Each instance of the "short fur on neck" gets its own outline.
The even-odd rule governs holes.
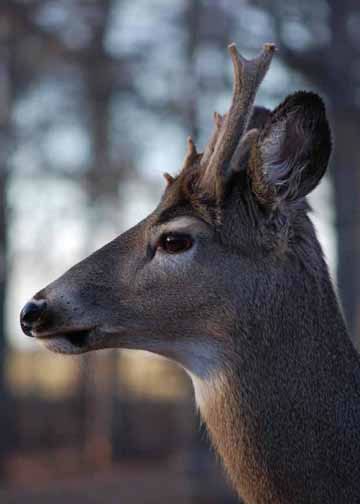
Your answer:
[[[337,503],[356,504],[360,493],[360,469],[357,463],[360,458],[360,371],[359,360],[348,337],[324,262],[316,278],[305,271],[301,292],[292,287],[290,278],[288,285],[279,285],[268,293],[268,306],[259,307],[259,316],[233,335],[234,349],[228,357],[222,355],[214,371],[204,375],[191,373],[197,403],[209,431],[212,442],[223,460],[232,483],[246,503],[253,504]],[[313,317],[301,320],[294,310],[300,310],[306,295]],[[276,324],[272,318],[264,316],[264,311],[278,310],[282,303],[284,307]],[[294,297],[298,304],[291,309],[285,308],[287,297]]]

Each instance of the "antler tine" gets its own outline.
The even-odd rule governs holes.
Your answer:
[[[168,188],[174,181],[176,179],[171,175],[169,173],[165,172],[164,174],[163,172],[163,176],[166,181],[167,185]]]
[[[196,146],[191,136],[187,136],[187,150],[183,164],[182,170],[186,170],[187,167],[191,166],[198,157],[199,155],[197,151]]]
[[[247,60],[238,53],[236,46],[233,42],[228,47],[232,60],[234,71],[234,80],[232,101],[229,111],[217,136],[212,155],[209,159],[206,167],[203,180],[205,184],[216,185],[216,174],[224,174],[227,165],[231,159],[239,142],[247,127],[257,89],[261,83],[270,65],[275,48],[275,45],[270,43],[265,44],[260,54],[252,60]],[[212,145],[213,137],[210,142]]]
[[[214,120],[214,129],[209,141],[204,151],[203,155],[201,159],[201,165],[206,166],[214,151],[215,146],[220,133],[221,128],[223,124],[225,117],[218,113],[219,112],[214,112],[213,118]]]

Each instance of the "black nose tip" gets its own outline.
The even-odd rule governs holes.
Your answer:
[[[45,300],[39,300],[33,299],[25,304],[20,314],[20,322],[23,332],[28,335],[32,337],[31,329],[35,328],[38,324],[47,307],[47,304]]]

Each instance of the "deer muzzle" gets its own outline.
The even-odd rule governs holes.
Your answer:
[[[62,323],[59,324],[58,309],[47,300],[39,296],[33,298],[25,304],[20,314],[20,322],[22,330],[27,336],[36,338],[41,341],[51,350],[66,353],[81,353],[89,349],[90,340],[94,335],[96,327],[90,324],[86,325]]]

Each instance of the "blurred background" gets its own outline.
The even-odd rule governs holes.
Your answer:
[[[289,93],[301,88],[320,92],[328,105],[336,146],[329,175],[311,197],[314,220],[334,278],[355,346],[360,344],[360,82],[360,9],[357,0],[247,0],[0,0],[0,448],[0,503],[114,502],[211,504],[237,502],[211,449],[196,412],[189,378],[172,363],[145,353],[107,351],[75,358],[51,355],[21,333],[17,317],[25,300],[76,262],[144,217],[156,204],[164,187],[161,172],[175,173],[181,166],[187,135],[192,134],[201,149],[211,131],[213,111],[225,112],[230,102],[233,69],[225,46],[234,40],[245,56],[253,56],[265,41],[274,41],[279,49],[256,102],[273,108]]]

